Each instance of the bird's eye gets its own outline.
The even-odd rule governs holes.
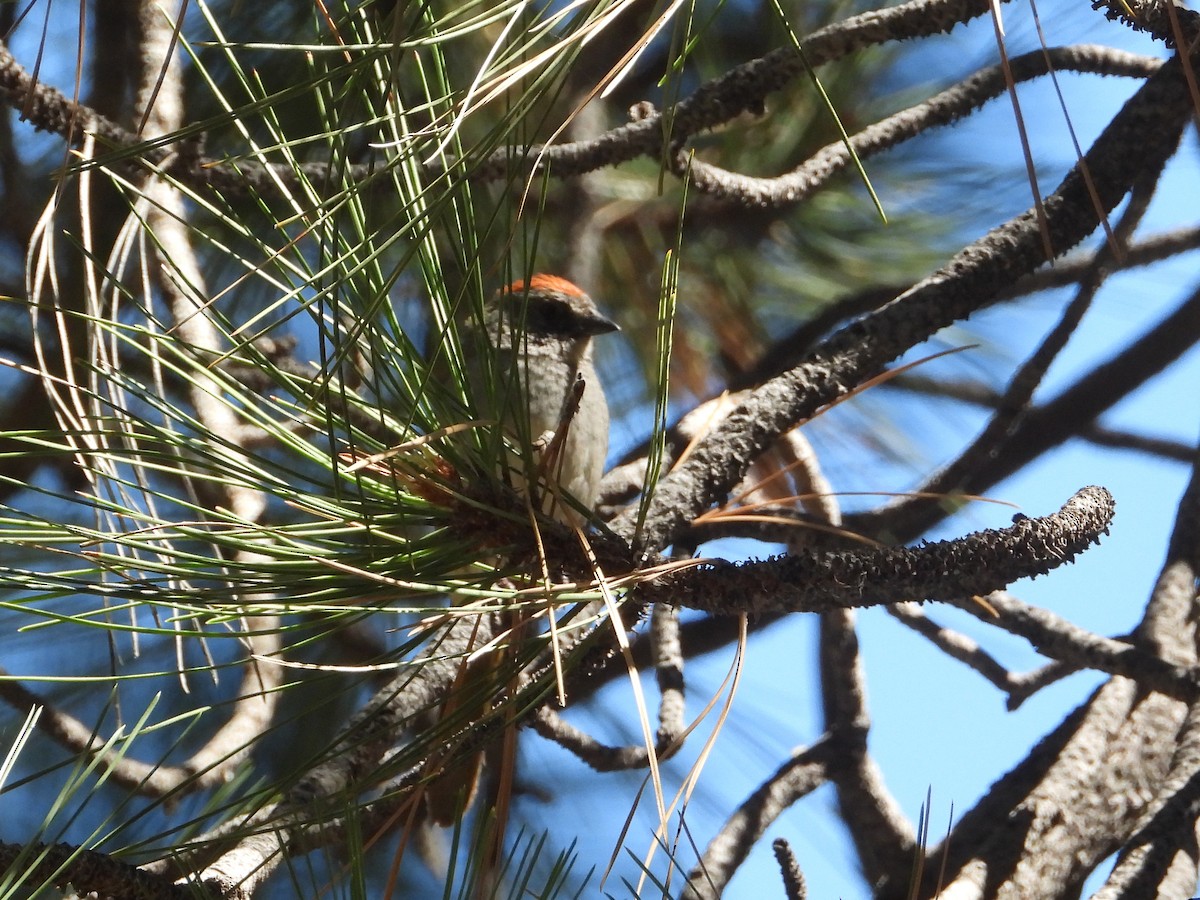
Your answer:
[[[578,327],[571,310],[562,303],[531,298],[526,312],[525,327],[527,331],[546,334],[570,334]]]

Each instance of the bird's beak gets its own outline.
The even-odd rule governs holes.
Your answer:
[[[598,312],[594,312],[589,314],[582,322],[586,332],[590,336],[594,336],[619,331],[620,329],[618,325]]]

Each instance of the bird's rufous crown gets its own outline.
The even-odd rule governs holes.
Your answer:
[[[528,283],[523,279],[515,281],[505,288],[505,293],[520,294],[529,291],[540,291],[561,293],[570,296],[582,295],[583,291],[568,280],[557,276],[545,274],[536,274],[529,279]]]

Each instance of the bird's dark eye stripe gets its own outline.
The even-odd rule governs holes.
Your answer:
[[[579,318],[572,309],[560,300],[552,298],[536,298],[530,297],[524,316],[524,326],[527,331],[536,331],[540,333],[565,335],[578,334],[583,332]],[[521,319],[519,308],[514,308],[514,319],[520,323]]]

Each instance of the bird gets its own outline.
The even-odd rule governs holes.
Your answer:
[[[538,274],[501,289],[485,306],[481,329],[491,349],[491,379],[478,358],[467,361],[473,404],[498,422],[516,451],[508,453],[505,465],[514,488],[529,495],[536,509],[567,525],[582,526],[587,517],[560,496],[568,495],[589,513],[596,502],[608,448],[609,416],[606,398],[593,363],[593,337],[620,330],[616,324],[602,315],[590,297],[570,281],[553,275]]]
[[[583,528],[597,499],[608,447],[609,417],[607,402],[593,363],[592,338],[619,330],[617,325],[601,314],[592,299],[573,283],[554,275],[538,274],[504,287],[485,304],[481,323],[469,328],[464,346],[467,383],[475,410],[496,423],[507,438],[508,449],[498,452],[500,472],[517,492],[526,495],[535,509],[568,526]],[[434,825],[449,826],[473,804],[483,763],[482,752],[448,763],[425,790],[426,811]],[[491,651],[464,665],[442,706],[440,717],[475,722],[490,705],[491,685],[503,670],[500,651]],[[565,501],[568,494],[580,508]]]

